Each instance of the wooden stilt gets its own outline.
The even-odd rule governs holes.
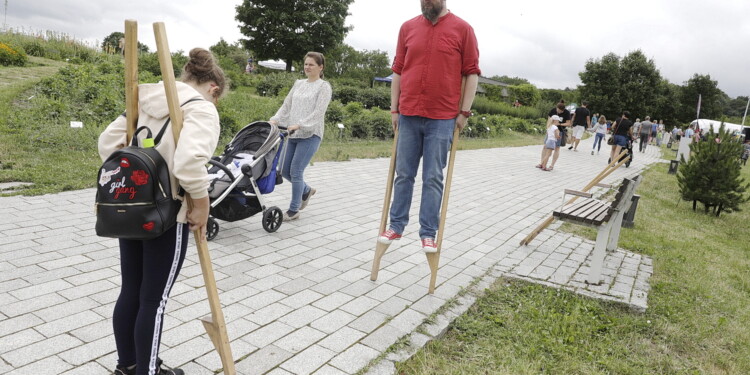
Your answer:
[[[616,157],[609,165],[581,190],[582,192],[586,192],[595,186],[621,166],[627,162],[630,158],[626,150],[624,151]],[[547,219],[534,229],[531,233],[521,240],[520,245],[528,245],[537,235],[554,221],[554,217],[551,214]],[[563,205],[568,205],[574,202],[579,197],[575,196],[568,201]]]
[[[193,232],[197,248],[211,312],[211,316],[202,319],[203,324],[211,340],[220,356],[223,367],[224,375],[235,375],[236,373],[224,317],[218,296],[218,292],[207,243],[198,230]],[[176,144],[184,121],[179,102],[171,57],[166,34],[164,23],[158,22],[153,24],[156,39],[157,51],[167,98],[174,139]],[[186,193],[186,199],[190,210],[193,206],[192,199]]]
[[[136,129],[139,112],[138,105],[138,75],[137,22],[134,20],[125,20],[125,43],[124,47],[125,69],[125,91],[126,113],[127,144],[130,144]]]
[[[436,240],[437,252],[426,254],[431,273],[430,281],[428,291],[429,295],[434,293],[439,265],[439,261],[442,245],[448,205],[455,159],[460,130],[457,125],[454,130],[452,143],[449,156],[449,160],[441,207],[441,214],[437,236]]]
[[[378,234],[383,233],[386,229],[388,219],[392,195],[397,153],[398,129],[394,133],[394,137],[388,175],[386,185],[386,192],[384,198],[383,207],[381,217],[381,221]],[[376,248],[371,271],[371,280],[376,282],[380,267],[380,263],[389,246],[388,244],[384,244],[377,241],[376,244]]]

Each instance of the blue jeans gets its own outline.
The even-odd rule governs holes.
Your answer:
[[[316,134],[309,138],[288,138],[284,160],[282,167],[282,177],[292,183],[292,197],[288,211],[298,212],[300,208],[303,194],[309,192],[311,188],[304,181],[304,170],[309,164],[316,151],[317,151],[322,140]]]
[[[605,134],[601,133],[595,133],[595,138],[593,146],[593,149],[597,149],[598,152],[601,148],[601,144],[602,140],[605,136]]]
[[[419,238],[435,238],[438,228],[443,189],[443,170],[446,165],[456,119],[438,120],[415,116],[408,116],[400,115],[399,120],[399,136],[397,146],[396,169],[396,177],[394,183],[394,197],[390,212],[390,228],[398,233],[402,233],[408,223],[415,179],[421,158],[422,162],[422,191],[419,217],[420,227]]]

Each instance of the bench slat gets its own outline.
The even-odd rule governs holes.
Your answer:
[[[565,209],[562,211],[562,215],[569,217],[574,217],[585,216],[585,213],[589,211],[592,207],[597,205],[597,201],[592,199],[588,199],[581,202],[581,203]]]

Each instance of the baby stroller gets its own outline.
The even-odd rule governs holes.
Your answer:
[[[285,136],[278,127],[267,122],[253,122],[239,131],[225,148],[221,156],[212,158],[208,171],[210,184],[208,189],[211,209],[207,227],[207,239],[212,240],[218,234],[219,225],[216,219],[232,222],[244,219],[263,211],[262,226],[268,233],[275,232],[281,225],[283,216],[281,209],[275,206],[267,208],[262,195],[273,192],[275,185],[282,183],[281,175],[276,170],[283,147]]]
[[[625,163],[625,167],[628,168],[632,162],[633,160],[634,153],[633,152],[633,143],[634,143],[633,139],[629,138],[627,142],[626,150],[627,148],[629,158],[627,162]]]

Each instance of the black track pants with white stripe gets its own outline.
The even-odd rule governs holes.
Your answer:
[[[166,306],[170,291],[181,269],[185,256],[189,231],[187,224],[178,224],[158,238],[146,241],[132,240],[120,240],[120,248],[122,285],[113,316],[113,325],[118,355],[118,364],[122,366],[131,366],[136,363],[137,375],[152,375],[158,371],[156,361],[158,356]]]

